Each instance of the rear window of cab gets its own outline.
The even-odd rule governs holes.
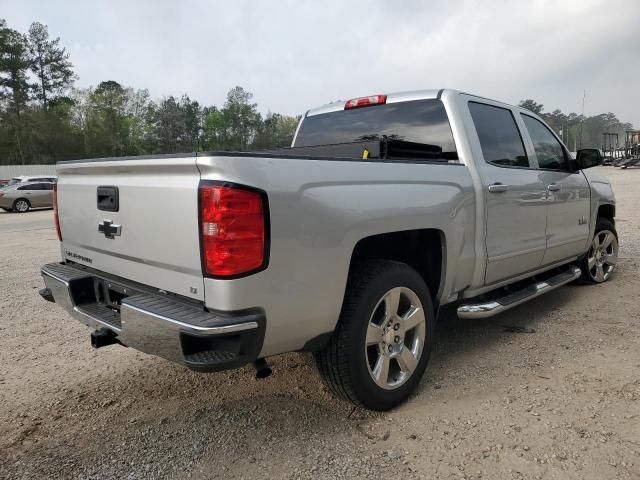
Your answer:
[[[305,147],[325,145],[381,142],[381,148],[385,153],[384,158],[402,160],[406,159],[444,161],[458,160],[456,149],[448,117],[443,104],[439,99],[429,99],[368,106],[309,116],[303,120],[297,135],[294,147]]]

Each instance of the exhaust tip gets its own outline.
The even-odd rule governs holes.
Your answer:
[[[256,371],[256,379],[263,379],[269,377],[272,373],[272,369],[264,359],[258,359],[253,362],[253,365]]]
[[[39,290],[39,293],[41,297],[45,300],[49,302],[54,302],[55,304],[55,300],[51,291],[49,288],[44,288]]]
[[[105,328],[101,328],[91,333],[91,344],[93,348],[100,348],[106,346],[120,343],[113,332]]]

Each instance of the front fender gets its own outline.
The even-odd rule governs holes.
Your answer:
[[[616,203],[614,191],[608,179],[595,169],[590,169],[583,172],[589,183],[591,192],[590,231],[589,239],[585,248],[586,249],[590,243],[592,238],[595,233],[595,228],[599,209],[603,206],[608,205],[613,206],[615,213],[615,207]]]

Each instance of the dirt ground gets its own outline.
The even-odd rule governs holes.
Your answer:
[[[273,358],[274,375],[266,380],[256,380],[251,368],[215,374],[197,374],[158,358],[118,346],[92,350],[88,329],[69,317],[60,307],[44,302],[37,293],[42,284],[38,267],[60,257],[50,210],[19,215],[0,213],[0,478],[6,479],[293,478],[558,479],[640,479],[640,169],[600,168],[613,182],[618,201],[617,222],[621,243],[620,267],[610,282],[599,286],[567,286],[490,320],[458,320],[450,309],[445,311],[437,328],[436,348],[417,394],[406,404],[387,414],[371,414],[332,398],[323,387],[310,358],[299,353]],[[520,326],[530,333],[505,331],[505,326]]]

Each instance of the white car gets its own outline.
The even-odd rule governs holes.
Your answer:
[[[53,183],[57,182],[57,176],[53,175],[49,175],[47,176],[20,176],[14,177],[10,179],[8,185],[14,185],[19,183],[38,182],[49,182]]]

